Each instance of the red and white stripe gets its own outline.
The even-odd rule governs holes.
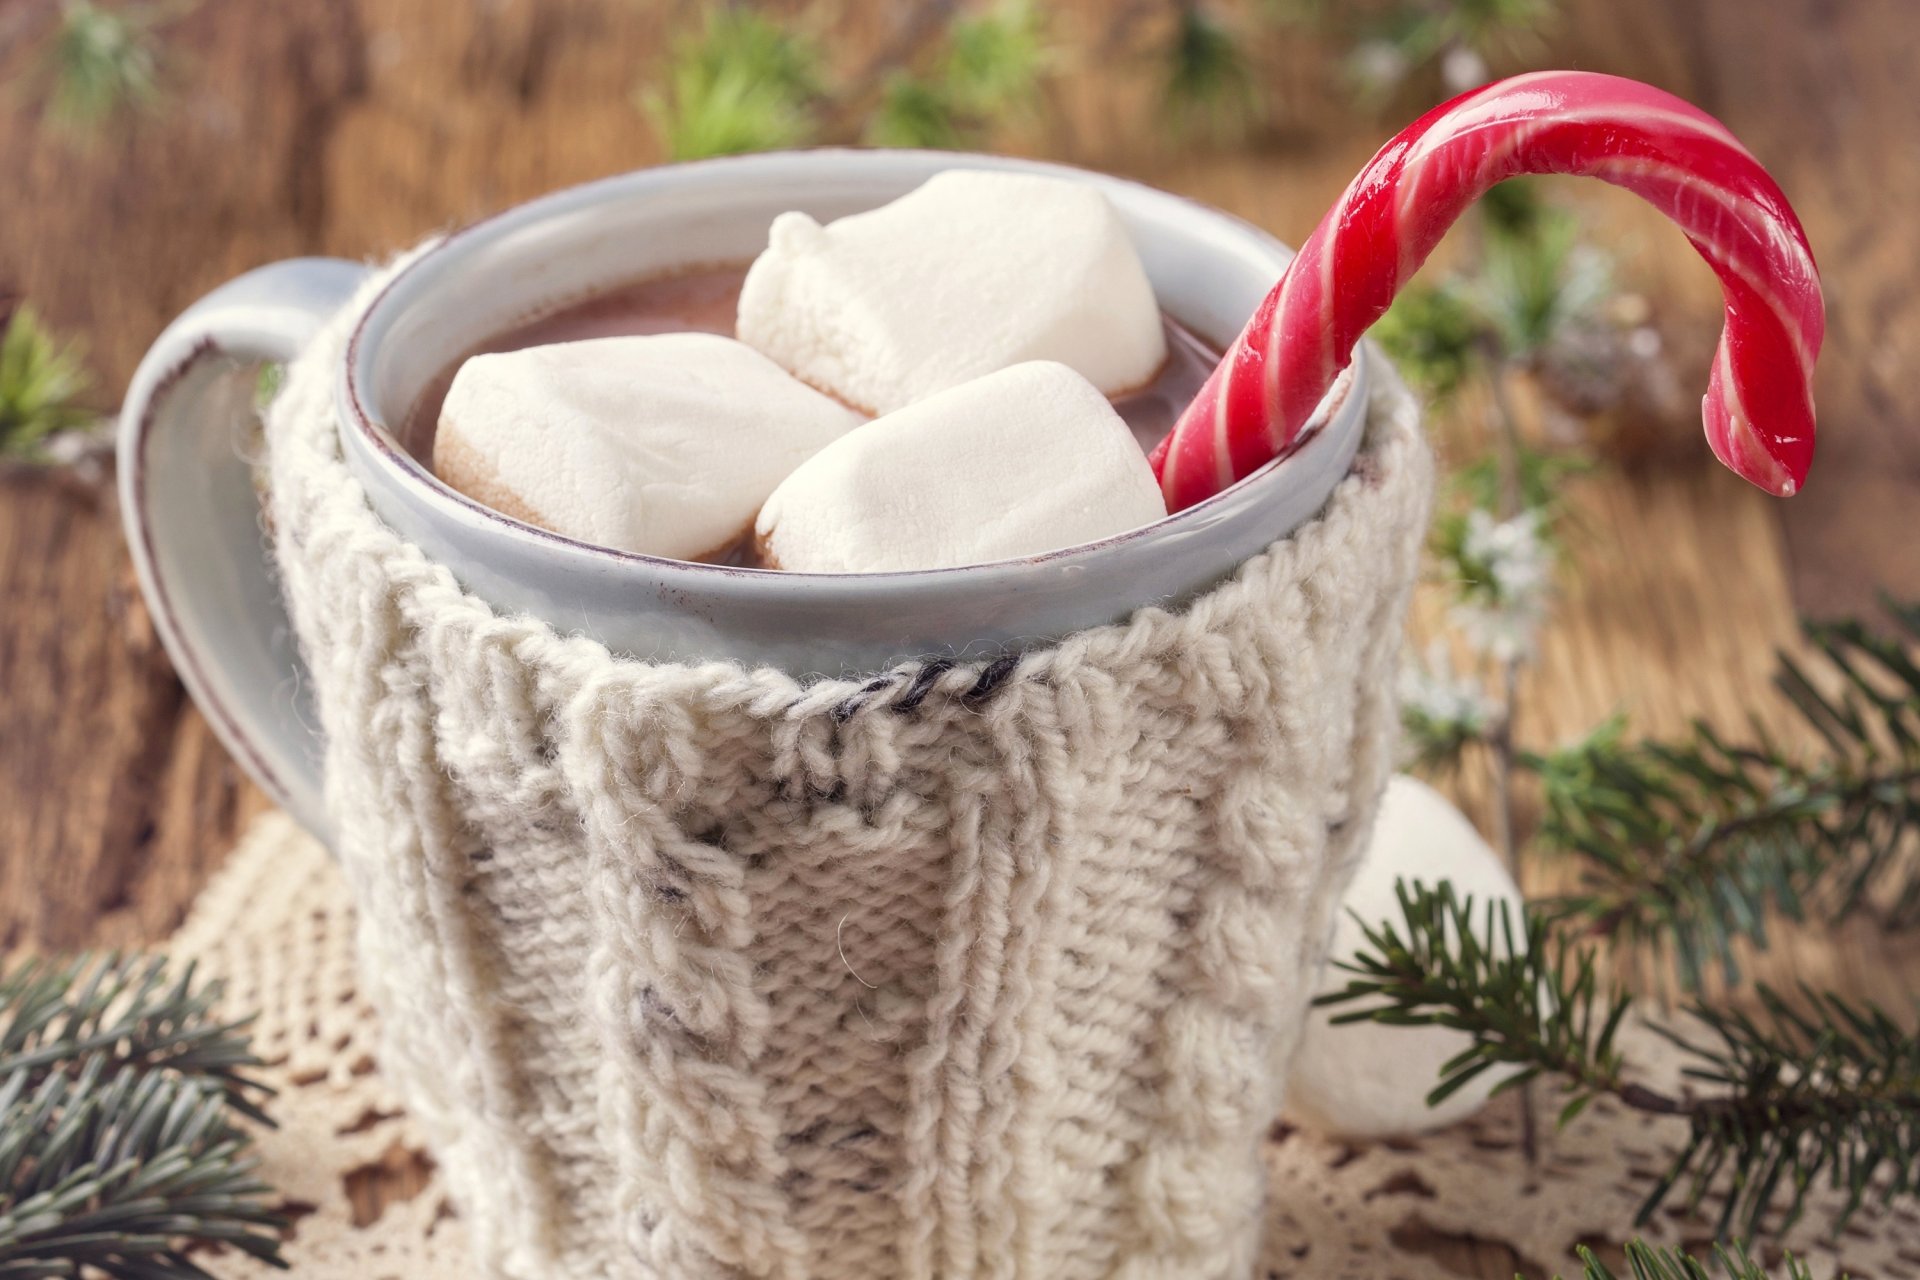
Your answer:
[[[1582,72],[1539,72],[1489,84],[1433,109],[1382,148],[1325,216],[1151,460],[1171,512],[1201,501],[1304,443],[1312,415],[1359,341],[1466,208],[1494,184],[1521,174],[1551,173],[1588,175],[1635,192],[1675,221],[1722,280],[1725,324],[1702,409],[1708,442],[1723,464],[1758,486],[1783,497],[1797,491],[1811,463],[1815,432],[1811,377],[1824,333],[1824,308],[1816,265],[1802,226],[1776,183],[1722,123],[1670,94],[1630,79]]]

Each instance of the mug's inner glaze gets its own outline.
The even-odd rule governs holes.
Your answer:
[[[607,337],[695,331],[733,337],[739,295],[748,263],[699,265],[609,289],[595,296],[538,311],[486,339],[442,368],[421,392],[395,433],[402,447],[424,466],[432,466],[434,439],[445,398],[461,365],[471,356]],[[1150,452],[1172,427],[1179,413],[1198,392],[1223,352],[1163,313],[1168,356],[1148,385],[1112,398],[1116,410],[1128,424],[1143,452]],[[744,537],[711,562],[759,567],[752,539]]]

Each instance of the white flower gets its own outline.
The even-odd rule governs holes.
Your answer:
[[[1440,63],[1443,82],[1450,93],[1458,94],[1486,83],[1491,78],[1488,65],[1478,52],[1468,46],[1456,44],[1446,50]]]
[[[1369,40],[1360,44],[1350,55],[1349,70],[1362,89],[1369,92],[1381,92],[1396,86],[1409,71],[1408,57],[1395,45],[1388,40]]]
[[[1427,661],[1413,660],[1400,669],[1400,705],[1407,713],[1430,725],[1458,730],[1461,737],[1480,737],[1501,710],[1472,677],[1462,676],[1453,670],[1453,657],[1444,641],[1434,641],[1427,649]]]
[[[1544,537],[1540,512],[1530,510],[1502,522],[1481,508],[1468,512],[1466,530],[1461,546],[1461,560],[1486,575],[1478,590],[1454,605],[1451,616],[1474,650],[1504,662],[1533,656],[1538,632],[1545,619],[1552,580],[1553,554]]]

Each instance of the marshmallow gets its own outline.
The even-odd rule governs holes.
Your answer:
[[[1151,469],[1125,423],[1095,386],[1063,364],[1030,361],[961,385],[874,421],[825,448],[791,474],[770,496],[755,525],[762,555],[770,565],[801,572],[866,572],[942,568],[1026,556],[1097,540],[1158,520],[1167,513]]]
[[[1156,299],[1126,230],[1103,194],[1085,183],[1027,174],[953,169],[883,207],[821,225],[802,213],[784,213],[772,223],[767,250],[752,264],[740,294],[737,334],[801,378],[851,404],[885,414],[933,393],[1021,362],[1047,359],[1069,365],[1109,396],[1148,384],[1166,357],[1165,334]]]
[[[1308,1128],[1351,1137],[1378,1138],[1416,1134],[1452,1125],[1478,1110],[1511,1069],[1488,1070],[1436,1106],[1429,1107],[1424,1098],[1440,1082],[1440,1067],[1472,1042],[1466,1033],[1438,1027],[1402,1027],[1365,1023],[1332,1026],[1331,1018],[1361,1006],[1313,1010],[1288,1076],[1285,1113]],[[1334,966],[1368,948],[1358,918],[1371,926],[1404,920],[1396,895],[1396,880],[1419,881],[1431,889],[1448,880],[1459,900],[1471,898],[1476,931],[1489,903],[1505,903],[1518,932],[1522,898],[1503,861],[1456,808],[1431,787],[1409,776],[1395,776],[1388,785],[1367,852],[1341,904],[1319,994],[1344,988],[1351,975]]]
[[[694,559],[722,551],[746,531],[765,497],[799,464],[861,422],[861,416],[798,381],[745,344],[712,334],[684,333],[592,339],[471,357],[460,367],[444,402],[433,450],[434,470],[446,483],[509,516],[570,537],[616,549]]]

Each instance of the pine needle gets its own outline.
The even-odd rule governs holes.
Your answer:
[[[78,403],[93,383],[86,365],[82,345],[74,341],[62,341],[47,330],[32,307],[20,304],[5,323],[4,334],[0,334],[0,456],[29,461],[42,460],[45,442],[58,433],[87,426],[98,416]]]
[[[1695,989],[1711,970],[1737,982],[1736,942],[1767,945],[1769,919],[1837,921],[1855,912],[1877,908],[1886,927],[1901,929],[1920,923],[1920,873],[1915,850],[1920,811],[1920,606],[1887,604],[1895,625],[1883,633],[1856,621],[1808,625],[1814,664],[1782,655],[1775,683],[1825,749],[1811,759],[1788,754],[1757,729],[1747,742],[1731,742],[1703,723],[1678,739],[1627,743],[1621,724],[1611,724],[1571,747],[1521,760],[1541,777],[1546,805],[1539,836],[1542,845],[1577,859],[1582,884],[1559,905],[1591,932],[1658,958],[1671,955],[1683,986]]]
[[[246,1020],[224,1020],[212,1012],[221,992],[217,984],[195,985],[191,966],[174,978],[163,961],[108,957],[60,964],[32,960],[0,976],[0,1279],[19,1280],[101,1274],[121,1280],[203,1280],[208,1274],[191,1256],[199,1248],[224,1245],[279,1267],[282,1215],[272,1208],[272,1189],[257,1176],[250,1138],[232,1119],[234,1112],[269,1124],[260,1106],[269,1091],[250,1075],[257,1062],[244,1035]]]
[[[127,6],[106,7],[89,0],[67,0],[62,6],[60,25],[51,46],[48,62],[52,88],[47,110],[51,121],[76,133],[91,133],[119,116],[150,108],[158,98],[160,51],[157,10]]]
[[[1243,132],[1259,116],[1260,98],[1239,34],[1196,1],[1178,5],[1176,32],[1166,51],[1167,66],[1163,94],[1172,117],[1189,125],[1225,138]]]
[[[967,132],[961,122],[956,104],[942,84],[904,71],[896,71],[887,78],[880,102],[866,126],[865,140],[873,145],[887,147],[955,149],[965,145]]]
[[[727,7],[710,11],[702,29],[674,39],[663,76],[665,87],[643,87],[637,100],[659,130],[671,159],[690,159],[793,147],[812,141],[818,126],[817,107],[822,91],[821,56],[812,42],[751,9]]]
[[[1469,1045],[1444,1064],[1427,1101],[1437,1103],[1492,1069],[1505,1069],[1498,1093],[1543,1078],[1561,1089],[1563,1125],[1602,1095],[1689,1126],[1687,1140],[1642,1205],[1642,1223],[1677,1193],[1694,1209],[1713,1194],[1724,1198],[1717,1231],[1751,1238],[1763,1228],[1779,1232],[1799,1219],[1811,1189],[1823,1183],[1842,1194],[1835,1230],[1862,1207],[1920,1193],[1920,1040],[1879,1009],[1807,991],[1799,1008],[1769,989],[1759,988],[1759,1017],[1696,1004],[1687,1011],[1703,1033],[1662,1032],[1689,1057],[1688,1078],[1711,1089],[1672,1097],[1631,1079],[1615,1040],[1633,1002],[1617,985],[1601,986],[1594,945],[1570,941],[1545,912],[1478,911],[1443,882],[1436,888],[1402,883],[1397,890],[1400,919],[1362,923],[1365,942],[1360,952],[1336,965],[1351,976],[1344,987],[1315,1001],[1325,1007],[1349,1006],[1333,1022],[1446,1027],[1466,1035]]]
[[[1680,1249],[1652,1246],[1636,1240],[1626,1247],[1628,1276],[1633,1280],[1770,1280],[1768,1272],[1741,1247],[1714,1246],[1712,1268],[1695,1256]],[[1580,1246],[1578,1254],[1584,1265],[1583,1280],[1617,1280],[1615,1274],[1587,1246]],[[1785,1280],[1813,1280],[1807,1266],[1789,1255],[1785,1260]]]

